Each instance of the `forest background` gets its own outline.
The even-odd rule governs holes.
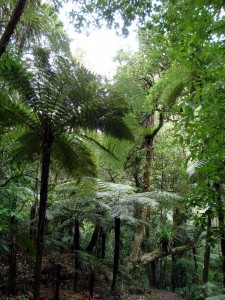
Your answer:
[[[93,298],[96,290],[102,299],[108,299],[118,291],[130,294],[141,292],[151,296],[151,288],[156,287],[175,291],[186,299],[224,299],[225,273],[224,166],[225,162],[224,131],[225,102],[224,35],[225,22],[223,1],[214,0],[152,1],[73,1],[69,18],[77,31],[86,31],[93,26],[114,28],[125,36],[129,34],[129,27],[134,21],[138,28],[139,49],[134,53],[120,49],[115,58],[119,65],[112,81],[86,69],[70,51],[69,39],[58,16],[66,1],[0,0],[0,153],[1,157],[0,198],[1,231],[0,248],[1,262],[0,289],[3,297],[46,299],[46,287],[50,289],[52,298],[61,300],[63,289],[75,293],[87,289],[89,299]]]

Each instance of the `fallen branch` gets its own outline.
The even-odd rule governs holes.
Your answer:
[[[158,259],[174,254],[186,251],[187,250],[192,249],[194,246],[194,244],[188,244],[186,245],[185,245],[169,249],[166,251],[163,249],[158,249],[150,253],[145,254],[140,257],[140,261],[143,265],[144,264],[150,263],[157,260]]]

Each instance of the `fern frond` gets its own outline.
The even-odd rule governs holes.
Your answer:
[[[84,176],[96,176],[96,167],[94,163],[93,158],[91,154],[82,142],[77,140],[72,140],[63,135],[61,135],[55,139],[55,141],[53,145],[52,154],[54,160],[58,161],[65,171],[69,174],[77,178],[80,178]]]
[[[175,102],[176,100],[181,94],[188,83],[191,79],[191,71],[189,70],[185,67],[173,67],[165,72],[163,77],[158,80],[150,90],[149,99],[150,100],[161,105],[166,108],[171,108]]]
[[[40,136],[35,133],[37,132],[29,131],[31,132],[26,132],[21,135],[17,140],[17,145],[19,146],[15,147],[15,148],[13,152],[13,157],[18,160],[24,159],[22,160],[32,161],[35,157],[39,157],[41,152],[41,138]]]

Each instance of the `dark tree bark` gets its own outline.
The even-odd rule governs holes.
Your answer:
[[[14,216],[12,216],[10,220],[10,222],[13,228],[13,232],[11,237],[11,241],[9,257],[9,264],[8,277],[7,292],[7,296],[13,296],[15,295],[16,285],[16,278],[17,264],[16,260],[17,248],[16,235],[16,231],[17,231],[15,227],[16,225],[16,217]]]
[[[24,10],[27,0],[18,0],[17,4],[14,10],[6,27],[5,30],[0,39],[0,56],[4,53],[9,42],[11,37],[13,34]]]
[[[7,296],[15,296],[16,282],[16,272],[17,266],[16,261],[17,245],[15,240],[13,240],[10,246],[9,263],[8,279],[7,290]]]
[[[106,244],[106,235],[105,231],[101,228],[101,258],[104,259],[105,259]]]
[[[54,300],[60,300],[59,292],[60,290],[61,277],[60,279],[61,265],[59,264],[58,263],[55,267],[56,273],[55,271],[56,276],[56,280],[55,285],[56,283],[55,290]]]
[[[216,196],[217,200],[218,210],[217,208],[218,217],[220,232],[220,242],[221,246],[222,262],[223,281],[223,285],[225,288],[225,226],[224,228],[225,224],[224,207],[221,195],[221,188],[219,183],[217,183],[216,185],[215,183]]]
[[[99,236],[100,228],[99,222],[98,221],[95,225],[95,227],[90,241],[88,245],[85,250],[87,252],[92,253],[94,248],[97,244]]]
[[[34,278],[35,278],[34,289],[33,300],[39,300],[40,298],[41,273],[41,268],[42,260],[44,245],[44,236],[45,222],[47,202],[48,188],[49,173],[50,163],[50,155],[52,146],[53,138],[51,132],[51,124],[47,121],[45,125],[45,130],[44,139],[42,147],[42,163],[41,178],[40,199],[39,212],[38,229],[36,251],[35,275]]]
[[[202,282],[203,284],[208,282],[209,275],[209,271],[210,255],[210,246],[207,241],[207,237],[210,235],[211,225],[211,217],[208,213],[207,220],[207,226],[206,243],[204,253],[204,262],[202,276]]]
[[[151,268],[152,280],[152,286],[155,287],[156,287],[156,262],[154,261],[150,264]]]
[[[95,275],[95,273],[93,269],[90,274],[89,281],[89,300],[92,300],[93,299],[94,291]]]
[[[30,215],[30,230],[29,234],[30,240],[32,240],[34,243],[36,239],[36,233],[35,222],[34,220],[36,216],[37,204],[37,202],[36,202],[32,205]]]
[[[111,288],[114,292],[115,289],[117,277],[119,267],[120,249],[120,219],[121,218],[117,217],[115,219],[115,240],[114,255],[114,259],[113,274],[113,278]]]
[[[79,256],[77,252],[78,251],[80,250],[80,234],[79,221],[77,217],[75,221],[74,239],[74,246],[75,256],[74,265],[75,269],[74,276],[74,292],[78,291],[77,290],[78,283],[79,265]]]

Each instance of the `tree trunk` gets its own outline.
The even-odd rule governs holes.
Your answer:
[[[16,263],[17,245],[15,239],[13,239],[10,246],[9,263],[8,279],[7,290],[7,295],[8,297],[12,296],[15,296],[16,280]]]
[[[14,216],[12,216],[10,220],[11,226],[12,224],[13,232],[11,238],[12,241],[11,241],[9,257],[9,264],[8,277],[7,292],[7,296],[13,296],[15,295],[16,283],[16,274],[17,266],[16,261],[17,247],[16,236],[17,230],[15,226],[16,226],[16,217]]]
[[[42,148],[42,163],[41,176],[40,199],[39,212],[38,229],[36,251],[35,275],[34,276],[35,279],[33,300],[39,300],[40,298],[41,271],[42,258],[43,254],[44,242],[44,236],[45,222],[47,202],[48,188],[49,173],[50,163],[50,156],[52,144],[52,137],[50,133],[51,127],[47,122],[45,130],[45,137]]]
[[[37,206],[37,202],[36,202],[32,205],[30,215],[30,230],[29,235],[30,241],[31,239],[34,243],[36,239],[36,234],[35,221]]]
[[[155,287],[156,287],[156,261],[154,261],[149,265],[151,266],[152,280],[152,286]]]
[[[142,192],[146,192],[150,191],[151,182],[151,178],[153,158],[153,145],[154,139],[158,132],[161,128],[163,124],[163,117],[162,113],[160,113],[158,126],[154,130],[154,114],[148,116],[145,121],[145,127],[149,129],[153,129],[152,133],[146,135],[143,142],[142,148],[146,149],[146,160],[143,178]],[[138,260],[140,254],[141,248],[141,244],[145,235],[145,226],[144,222],[145,222],[149,213],[149,207],[145,205],[142,205],[136,218],[143,222],[138,225],[135,233],[134,240],[132,246],[131,253],[128,260],[128,264]]]
[[[210,236],[211,224],[211,218],[210,214],[208,214],[207,219],[207,227],[206,238],[206,242],[204,254],[204,262],[202,276],[202,283],[204,284],[208,282],[209,276],[209,272],[210,254],[210,246],[208,242],[208,237]]]
[[[59,296],[60,289],[61,277],[60,279],[61,266],[60,264],[56,264],[55,267],[56,273],[55,271],[56,276],[55,287],[55,291],[54,300],[60,300],[60,294]]]
[[[217,211],[218,215],[219,226],[220,232],[220,242],[221,246],[222,262],[223,281],[223,285],[225,288],[225,226],[224,207],[221,195],[221,188],[219,183],[218,183],[216,184],[215,185],[216,195],[218,207]]]
[[[74,244],[75,258],[74,265],[75,269],[74,276],[74,292],[78,291],[77,290],[78,281],[79,267],[79,255],[77,251],[81,250],[80,249],[80,232],[79,225],[79,221],[76,217],[75,223],[74,240]]]
[[[138,215],[136,217],[143,222],[138,225],[135,233],[134,240],[132,246],[131,253],[129,259],[130,262],[138,260],[141,248],[141,244],[145,235],[145,226],[144,221],[146,221],[149,211],[149,207],[146,205],[141,205],[139,209]],[[150,189],[151,172],[152,168],[153,152],[152,154],[153,146],[153,139],[154,138],[150,137],[146,140],[146,145],[147,149],[146,150],[146,160],[143,183],[142,191],[145,192],[149,191]]]
[[[25,7],[27,0],[18,0],[17,4],[14,10],[2,36],[0,39],[0,56],[4,53],[9,42],[11,37],[13,34],[20,19]]]
[[[101,235],[101,258],[104,259],[105,259],[106,242],[106,232],[104,231],[105,230],[101,228],[101,232],[102,230]]]
[[[115,289],[117,277],[118,270],[119,266],[120,252],[120,219],[121,218],[117,217],[115,219],[115,239],[114,256],[113,274],[113,278],[111,288],[113,292]]]
[[[192,249],[194,245],[192,244],[186,244],[188,245],[179,246],[174,248],[170,248],[169,250],[165,252],[164,249],[158,249],[150,253],[147,253],[141,256],[139,261],[143,264],[145,264],[150,263],[159,259],[160,258],[167,257],[165,256],[173,255],[177,253],[181,253],[186,251]]]
[[[90,274],[89,285],[89,300],[93,300],[94,290],[95,277],[95,273],[93,269]]]
[[[85,250],[87,252],[92,253],[94,248],[97,244],[99,238],[100,226],[98,220],[97,223],[96,222],[94,230],[92,236],[92,237],[88,245]]]

